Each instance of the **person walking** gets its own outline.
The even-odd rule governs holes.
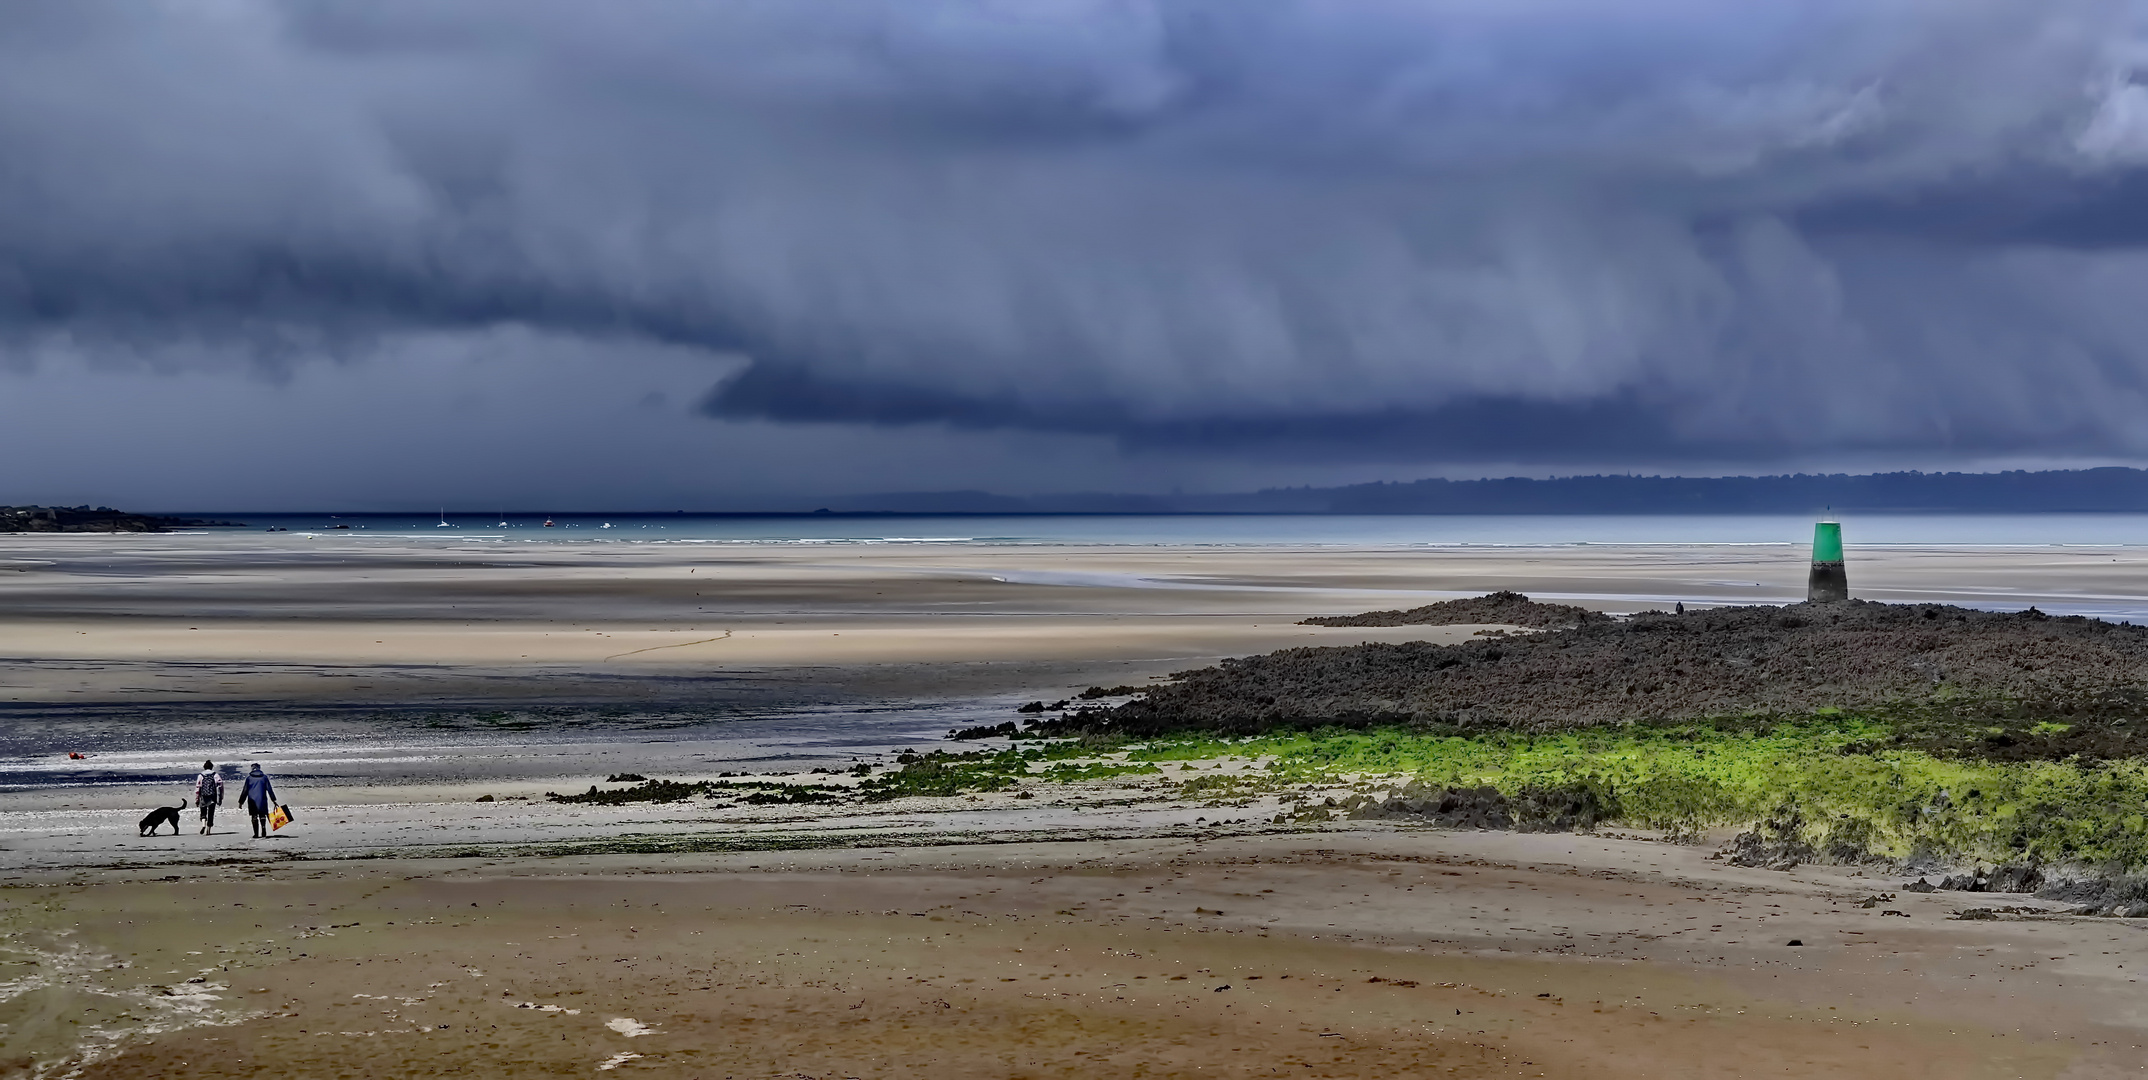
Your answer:
[[[251,820],[254,839],[269,836],[268,818],[276,803],[276,797],[271,783],[259,763],[253,763],[245,779],[241,800]]]
[[[212,834],[216,807],[221,805],[225,794],[224,785],[219,772],[213,762],[205,760],[196,781],[194,799],[200,818],[199,833],[205,835]]]

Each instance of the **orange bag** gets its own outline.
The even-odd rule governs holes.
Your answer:
[[[279,830],[292,821],[292,816],[287,807],[280,805],[274,809],[269,817],[269,822],[272,830]]]

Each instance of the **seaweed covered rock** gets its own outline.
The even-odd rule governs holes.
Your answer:
[[[2072,913],[2076,915],[2130,918],[2148,916],[2148,879],[2135,875],[2113,877],[2074,879],[2048,883],[2035,894],[2041,899],[2063,901],[2079,905]]]
[[[1563,785],[1531,785],[1520,788],[1511,800],[1519,829],[1526,832],[1564,832],[1593,830],[1599,823],[1618,817],[1620,809],[1616,796],[1608,787],[1590,782],[1577,782]]]
[[[1367,800],[1349,811],[1350,818],[1364,820],[1414,820],[1451,828],[1502,830],[1512,828],[1514,823],[1506,797],[1495,788],[1487,786],[1469,788],[1431,787],[1414,781],[1384,800]]]
[[[1786,871],[1815,858],[1816,850],[1803,839],[1805,821],[1794,807],[1785,807],[1735,837],[1717,856],[1734,866]]]
[[[1411,820],[1453,828],[1555,832],[1588,830],[1617,814],[1616,800],[1606,789],[1590,784],[1522,788],[1510,797],[1489,786],[1467,787],[1431,787],[1415,780],[1383,800],[1366,799],[1349,808],[1349,817],[1361,820]]]
[[[2044,873],[2033,865],[2017,864],[1997,867],[1987,871],[1980,868],[1970,873],[1946,876],[1937,884],[1937,889],[1947,891],[2005,893],[2033,893],[2044,886]]]

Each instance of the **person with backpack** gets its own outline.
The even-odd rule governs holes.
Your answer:
[[[253,763],[245,779],[241,800],[251,820],[254,839],[269,836],[268,818],[276,804],[276,797],[271,783],[259,763]]]
[[[201,772],[197,777],[194,794],[194,802],[199,814],[200,822],[199,833],[205,835],[212,834],[215,810],[224,800],[224,785],[219,772],[211,761],[204,761]]]

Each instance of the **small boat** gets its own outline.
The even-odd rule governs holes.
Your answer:
[[[554,521],[548,518],[543,523],[543,527],[548,528],[556,527]]]
[[[444,507],[441,511],[439,524],[435,527],[440,528],[447,528],[452,526],[444,519]]]

